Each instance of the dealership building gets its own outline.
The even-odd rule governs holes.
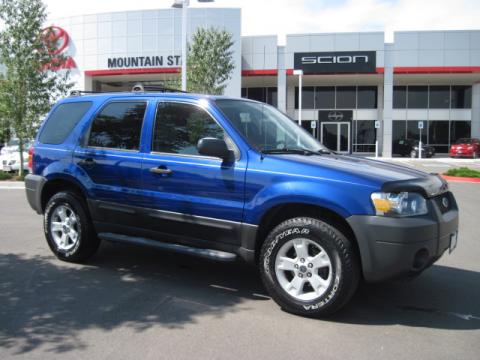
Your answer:
[[[480,137],[480,31],[420,31],[394,32],[394,42],[387,43],[383,32],[293,34],[286,36],[286,43],[280,47],[277,36],[241,36],[241,10],[232,8],[189,8],[188,13],[188,33],[192,34],[198,27],[211,26],[229,31],[233,37],[233,59],[235,67],[225,92],[229,96],[251,98],[272,104],[297,121],[301,117],[302,125],[328,147],[341,152],[373,153],[377,139],[381,156],[392,157],[392,143],[405,138],[419,139],[434,146],[438,153],[446,153],[450,145],[461,137]],[[65,18],[52,21],[59,45],[58,51],[68,56],[67,67],[71,69],[76,89],[98,91],[129,90],[134,83],[163,84],[180,77],[182,16],[181,9],[149,10],[105,13]],[[299,104],[299,72],[294,70],[302,70],[302,104]]]

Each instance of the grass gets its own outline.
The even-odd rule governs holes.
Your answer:
[[[2,171],[0,171],[0,180],[10,180],[12,177],[13,176],[9,173]]]
[[[460,177],[465,177],[480,178],[480,171],[468,168],[469,167],[462,167],[458,168],[450,169],[443,175]]]

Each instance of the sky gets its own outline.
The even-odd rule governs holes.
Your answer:
[[[196,0],[190,0],[191,7],[237,7],[242,9],[242,35],[279,35],[280,43],[284,42],[285,34],[298,33],[377,31],[386,31],[386,41],[393,42],[393,31],[410,30],[441,30],[480,29],[480,0],[216,0],[212,3],[201,4]],[[166,8],[171,7],[173,0],[70,0],[44,0],[51,19],[69,16],[104,12],[143,9]]]

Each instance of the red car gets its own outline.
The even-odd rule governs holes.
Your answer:
[[[480,157],[480,140],[475,138],[461,138],[456,141],[451,147],[449,153],[449,157],[469,157],[476,158]]]

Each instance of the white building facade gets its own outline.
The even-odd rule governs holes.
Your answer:
[[[188,19],[188,33],[192,34],[198,27],[211,26],[229,31],[234,37],[233,54],[235,67],[225,93],[229,96],[250,98],[270,103],[297,120],[299,116],[298,89],[298,76],[292,74],[295,69],[303,70],[302,102],[301,111],[302,126],[310,131],[330,148],[342,152],[373,153],[378,139],[380,154],[387,157],[392,156],[392,143],[405,138],[419,139],[434,146],[439,153],[446,153],[451,143],[462,137],[480,137],[480,31],[443,31],[395,32],[393,43],[384,43],[384,32],[309,34],[288,34],[285,46],[279,46],[277,36],[255,36],[241,37],[241,9],[190,8]],[[72,59],[71,70],[78,89],[97,91],[128,90],[134,83],[159,84],[180,77],[181,55],[181,9],[160,9],[87,15],[55,20],[52,25],[57,27],[67,45],[61,50]]]

